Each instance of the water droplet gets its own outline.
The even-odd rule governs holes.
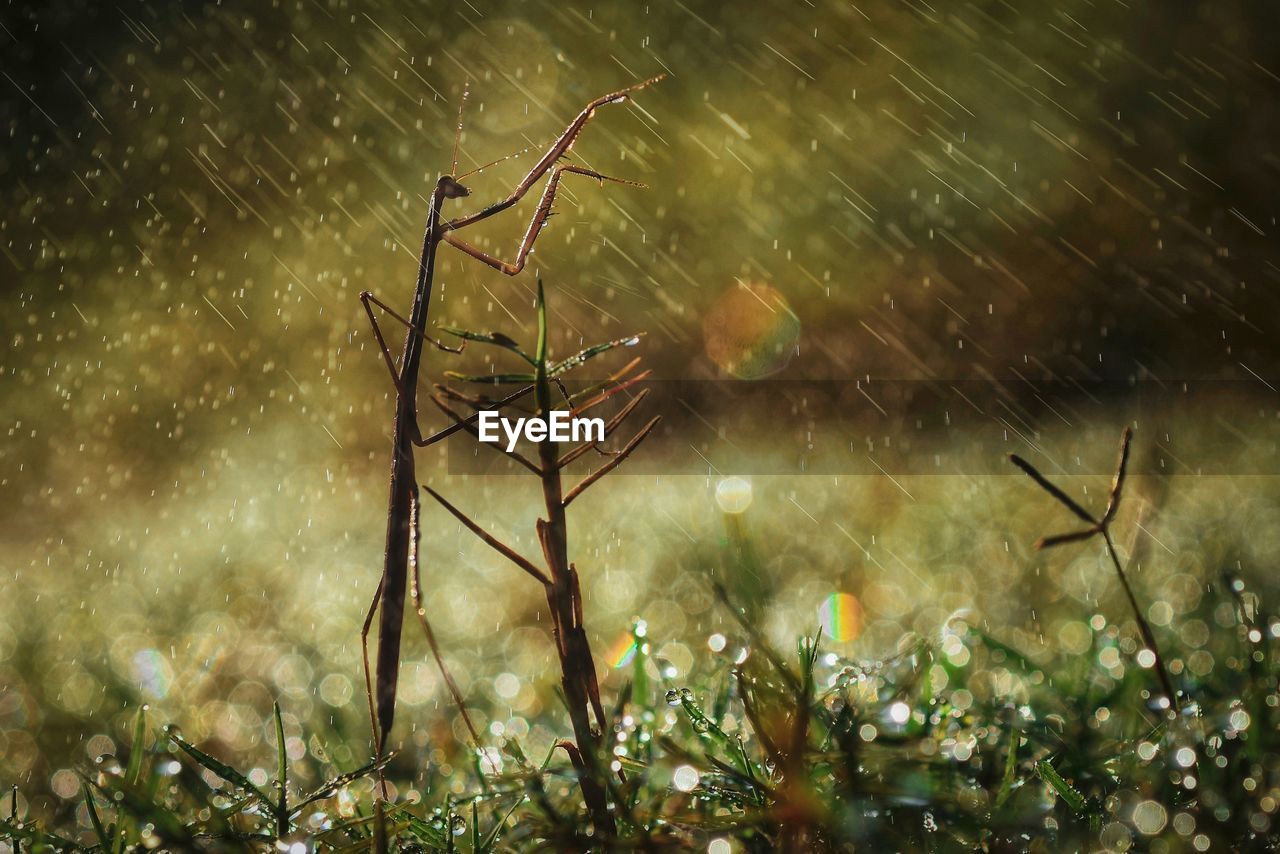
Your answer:
[[[454,836],[460,836],[466,832],[466,822],[462,816],[454,814],[450,820],[450,827],[451,831]]]
[[[669,706],[675,707],[680,705],[680,695],[678,691],[674,689],[669,689],[665,694],[666,701]]]
[[[98,767],[101,773],[119,776],[122,772],[122,765],[114,754],[105,753],[95,758],[95,763]]]

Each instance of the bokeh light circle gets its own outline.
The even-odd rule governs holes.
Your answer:
[[[753,490],[750,481],[742,477],[733,476],[722,479],[716,486],[715,500],[722,511],[729,514],[741,514],[748,509],[753,499]]]
[[[707,310],[703,322],[704,347],[707,355],[723,372],[740,379],[757,379],[774,374],[786,367],[795,352],[800,333],[800,322],[783,295],[776,289],[766,284],[740,282],[724,290]]]

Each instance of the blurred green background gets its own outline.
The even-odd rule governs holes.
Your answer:
[[[741,380],[773,406],[745,406],[732,394],[654,404],[676,414],[642,451],[644,475],[612,477],[572,509],[572,549],[586,586],[589,625],[602,661],[638,615],[678,681],[727,623],[705,580],[724,573],[781,643],[814,628],[824,597],[846,591],[862,602],[864,626],[841,651],[868,658],[892,652],[910,631],[935,636],[959,612],[1031,651],[1061,647],[1093,613],[1127,619],[1104,556],[1092,546],[1039,555],[1029,545],[1069,521],[1025,480],[1001,475],[1005,451],[1030,456],[1093,507],[1101,503],[1121,424],[1136,422],[1138,471],[1118,532],[1154,621],[1192,648],[1208,639],[1204,623],[1177,621],[1226,567],[1268,592],[1280,546],[1276,472],[1278,122],[1274,10],[1257,3],[707,2],[299,3],[9,3],[2,12],[0,269],[0,776],[45,812],[79,791],[73,769],[112,751],[139,701],[229,756],[259,757],[273,697],[283,699],[294,752],[326,753],[344,763],[368,754],[357,633],[380,571],[393,394],[356,296],[365,288],[408,311],[427,194],[449,162],[461,89],[470,80],[460,169],[550,141],[588,99],[660,72],[669,78],[626,105],[602,109],[573,153],[593,169],[646,182],[649,190],[567,181],[559,210],[524,274],[510,280],[446,247],[439,266],[434,321],[532,335],[532,283],[542,274],[551,290],[556,352],[642,330],[644,358],[659,380]],[[553,736],[541,716],[555,672],[538,591],[441,512],[428,510],[424,566],[434,623],[458,678],[495,732],[528,732],[535,749]],[[452,475],[443,449],[419,453],[419,476],[530,553],[537,486],[514,478]],[[946,394],[969,382],[993,395],[932,476],[892,455],[967,406],[870,401],[883,380]],[[454,724],[421,637],[409,630],[396,743],[440,745]],[[469,237],[510,258],[538,192]],[[527,153],[467,179],[478,204],[503,196],[535,156]],[[779,380],[835,382],[841,404],[808,411]],[[751,506],[728,517],[715,490],[731,474],[751,475]],[[485,366],[474,353],[428,357],[427,373]],[[813,434],[844,418],[848,442],[809,449]],[[812,451],[824,461],[801,474],[797,461]]]

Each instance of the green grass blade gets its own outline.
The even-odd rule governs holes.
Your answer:
[[[111,837],[102,823],[90,790],[87,784],[82,783],[82,792],[91,824],[95,834],[103,851],[112,851],[112,842]]]
[[[374,804],[373,829],[373,838],[372,847],[375,854],[388,854],[389,849],[386,820],[381,799],[375,795]]]
[[[646,666],[647,656],[645,651],[647,640],[647,630],[639,620],[633,623],[631,632],[634,646],[632,683],[633,687],[632,694],[633,700],[643,709],[647,710],[651,708],[649,694],[650,689]]]
[[[430,846],[435,850],[445,847],[449,831],[434,827],[428,822],[415,816],[407,815],[407,829],[418,839]]]
[[[507,822],[523,802],[523,798],[517,798],[510,808],[505,812],[477,850],[481,854],[491,854],[494,850],[502,830],[505,828]]]
[[[131,751],[126,771],[126,780],[131,785],[137,785],[140,780],[146,740],[146,705],[141,705],[138,709],[134,717]]]
[[[380,762],[373,762],[353,771],[341,774],[327,781],[319,787],[308,794],[290,808],[290,816],[295,816],[309,805],[332,795],[339,789],[354,781],[383,768],[394,758],[395,752],[387,754]]]
[[[547,312],[543,282],[540,277],[537,282],[536,310],[537,314],[537,338],[535,358],[535,367],[545,370],[547,364],[548,342],[548,331]]]
[[[57,835],[40,829],[30,824],[20,824],[15,821],[0,819],[0,832],[14,841],[14,852],[20,851],[19,845],[22,840],[31,842],[34,850],[40,850],[44,847],[58,851],[78,851],[82,850],[80,846],[73,842]]]
[[[172,741],[190,757],[199,764],[238,788],[255,796],[268,811],[274,812],[275,806],[272,799],[238,771],[197,748],[172,732],[168,735]]]
[[[1007,659],[1029,674],[1039,672],[1041,668],[1016,649],[998,640],[982,630],[970,627],[970,634],[975,637],[988,649],[1001,652]]]
[[[994,805],[996,810],[1001,809],[1013,793],[1016,776],[1017,753],[1022,736],[1014,729],[1011,733],[1010,742],[1007,753],[1001,784]]]
[[[125,814],[129,816],[136,827],[150,825],[168,850],[189,850],[194,839],[188,824],[168,806],[140,787],[131,785],[122,777],[114,777],[105,784],[84,778],[85,782],[98,790],[102,796],[115,806],[117,815],[114,837],[114,851],[123,852],[128,846],[128,835],[124,823]]]
[[[1086,801],[1084,796],[1066,781],[1047,760],[1039,760],[1035,766],[1038,776],[1055,790],[1059,797],[1063,799],[1074,812],[1081,814],[1085,812]]]
[[[280,707],[278,701],[273,704],[274,723],[277,742],[277,757],[278,761],[276,779],[278,801],[275,811],[277,822],[277,829],[280,836],[286,835],[289,828],[289,812],[287,802],[287,779],[288,759]]]

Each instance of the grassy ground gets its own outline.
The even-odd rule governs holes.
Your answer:
[[[1181,693],[1179,712],[1163,711],[1158,679],[1134,658],[1143,645],[1136,627],[1089,616],[1063,650],[1046,658],[1025,654],[956,618],[938,638],[905,637],[898,655],[882,661],[847,661],[808,637],[787,653],[769,648],[723,591],[720,606],[735,615],[734,631],[716,636],[688,679],[670,682],[642,623],[636,629],[627,684],[613,699],[614,791],[621,843],[628,847],[679,846],[715,852],[782,849],[926,849],[1053,850],[1139,847],[1168,851],[1274,846],[1273,816],[1280,801],[1276,647],[1280,624],[1238,580],[1225,576],[1183,620],[1159,635],[1173,681]],[[83,771],[83,798],[52,827],[32,825],[7,809],[1,830],[15,850],[170,848],[317,850],[458,850],[586,849],[594,843],[565,752],[529,757],[517,738],[493,737],[477,757],[461,748],[401,752],[384,768],[392,798],[379,812],[374,795],[379,768],[319,762],[294,746],[314,733],[288,733],[279,713],[260,760],[265,768],[234,770],[139,710],[128,745]],[[1191,651],[1180,643],[1188,630],[1209,636]],[[296,778],[327,781],[302,790]]]

